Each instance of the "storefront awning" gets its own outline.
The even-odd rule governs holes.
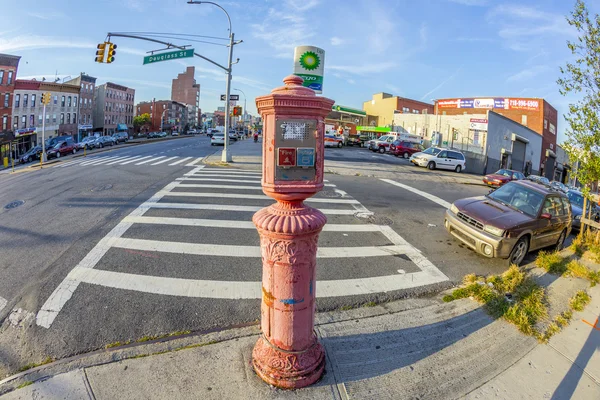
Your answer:
[[[338,105],[334,105],[333,107],[332,105],[332,111],[340,112],[345,113],[361,116],[365,116],[367,115],[365,111],[360,110]]]

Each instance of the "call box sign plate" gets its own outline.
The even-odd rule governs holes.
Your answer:
[[[297,158],[296,165],[299,167],[313,167],[315,164],[315,148],[297,148]]]
[[[277,165],[279,167],[296,167],[296,148],[278,148],[278,152]]]

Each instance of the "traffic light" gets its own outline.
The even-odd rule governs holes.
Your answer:
[[[234,116],[238,116],[242,115],[242,107],[240,106],[235,106],[233,109],[233,114]]]
[[[102,43],[97,45],[97,50],[96,55],[95,62],[102,63],[104,63],[104,56],[107,44],[106,42]]]
[[[51,94],[50,92],[46,92],[42,94],[42,98],[41,100],[42,104],[47,105],[50,103],[51,99]]]
[[[110,63],[114,62],[114,56],[116,53],[116,51],[117,45],[109,42],[105,42],[108,47],[107,54],[106,63]]]

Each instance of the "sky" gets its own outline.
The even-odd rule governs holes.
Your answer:
[[[217,1],[230,15],[235,38],[244,41],[234,47],[234,58],[240,62],[233,66],[233,88],[242,90],[247,97],[248,112],[256,114],[254,99],[281,85],[284,77],[292,72],[294,46],[313,45],[325,50],[324,96],[335,100],[336,104],[359,108],[376,93],[383,92],[428,102],[438,98],[467,97],[541,97],[550,102],[559,111],[558,142],[564,141],[566,125],[562,116],[577,98],[561,96],[556,81],[560,76],[559,67],[572,60],[566,41],[576,39],[576,33],[564,19],[572,9],[576,0],[419,0],[253,0]],[[96,45],[105,40],[108,32],[146,32],[210,36],[216,39],[198,37],[194,39],[218,44],[194,42],[184,39],[162,39],[181,45],[191,45],[197,52],[225,66],[229,49],[224,45],[229,34],[227,16],[212,4],[191,5],[185,0],[52,0],[31,0],[24,3],[3,0],[0,34],[0,52],[21,56],[18,79],[76,77],[81,71],[98,78],[97,85],[109,81],[135,88],[135,102],[170,98],[171,81],[189,65],[196,66],[196,81],[201,84],[200,105],[204,112],[211,112],[223,105],[218,96],[225,93],[226,72],[198,57],[142,65],[143,55],[165,46],[127,38],[112,38],[118,46],[114,64],[94,63]],[[590,11],[600,13],[596,4]]]

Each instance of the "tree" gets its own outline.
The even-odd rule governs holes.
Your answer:
[[[577,161],[578,165],[574,173],[577,178],[584,186],[584,193],[589,192],[588,184],[600,181],[600,15],[591,16],[583,0],[577,0],[575,7],[567,19],[568,23],[578,31],[578,40],[566,42],[576,61],[560,68],[562,76],[557,82],[560,87],[560,93],[564,96],[574,93],[583,97],[575,103],[569,105],[569,113],[565,117],[568,124],[567,133],[567,140],[564,147],[572,162]]]
[[[140,128],[145,125],[149,125],[151,121],[151,117],[149,113],[145,113],[140,115],[133,118],[133,122],[134,128],[135,128],[139,131]]]

